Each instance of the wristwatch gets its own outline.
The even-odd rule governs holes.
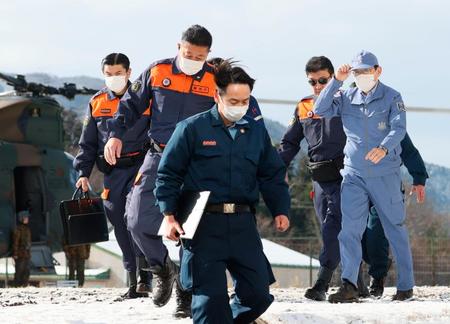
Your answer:
[[[381,145],[379,145],[378,148],[383,150],[384,151],[386,155],[388,155],[388,151],[389,152],[387,148]]]

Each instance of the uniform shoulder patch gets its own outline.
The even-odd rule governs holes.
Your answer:
[[[290,121],[288,125],[289,126],[291,126],[295,124],[297,120],[298,119],[294,116]]]
[[[90,116],[88,115],[86,115],[83,121],[83,127],[86,127],[88,125],[90,118]]]
[[[131,86],[131,91],[134,92],[138,92],[140,89],[142,85],[142,84],[140,80],[137,80],[133,82]]]
[[[403,102],[397,102],[397,108],[401,111],[402,111],[406,112],[406,108]]]

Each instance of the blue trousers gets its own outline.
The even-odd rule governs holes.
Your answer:
[[[344,168],[342,172],[343,178],[341,193],[342,227],[339,237],[342,266],[342,279],[350,280],[356,287],[358,272],[362,257],[361,240],[367,225],[369,210],[369,200],[373,203],[378,213],[387,238],[391,246],[397,266],[397,289],[402,290],[412,289],[414,285],[412,257],[407,230],[404,223],[406,216],[402,193],[399,186],[401,180],[399,172],[384,176],[363,178]]]
[[[323,244],[319,258],[320,265],[329,269],[334,270],[336,269],[340,261],[340,256],[338,236],[341,229],[341,222],[342,218],[341,211],[341,180],[330,182],[319,182],[313,181],[314,197],[313,201],[316,214],[321,225],[321,232]]]
[[[161,237],[157,235],[158,231],[163,219],[163,217],[156,203],[156,199],[153,192],[157,175],[157,169],[161,158],[161,154],[148,151],[136,177],[134,182],[134,186],[130,194],[129,201],[127,208],[127,224],[133,238],[136,243],[145,256],[146,259],[150,266],[163,265],[168,252],[162,241]]]
[[[126,225],[125,215],[126,197],[130,190],[139,166],[121,169],[116,168],[108,175],[104,175],[104,190],[103,201],[105,213],[108,219],[113,226],[116,238],[123,255],[123,262],[125,270],[131,272],[137,270],[136,259],[137,256],[143,256],[141,250],[135,245]]]
[[[371,206],[368,221],[367,228],[363,236],[362,245],[362,252],[363,260],[369,265],[369,275],[376,279],[381,279],[387,276],[389,261],[389,243],[386,237],[379,217],[375,207]]]
[[[194,323],[250,323],[263,314],[273,301],[273,297],[269,291],[269,286],[273,281],[273,275],[263,251],[262,243],[255,224],[255,216],[251,213],[224,214],[220,213],[207,213],[203,215],[194,239],[185,241],[183,256],[180,272],[180,278],[183,288],[193,290],[192,311]],[[235,292],[230,303],[227,288],[226,269],[230,272],[233,279]]]

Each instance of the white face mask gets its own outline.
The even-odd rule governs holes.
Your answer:
[[[179,67],[184,74],[189,75],[194,75],[198,73],[203,67],[205,61],[197,61],[185,58],[180,55],[178,58]]]
[[[222,112],[224,116],[228,121],[232,122],[236,122],[243,118],[247,112],[249,107],[249,104],[240,106],[238,105],[231,106],[233,105],[226,105],[222,99],[221,98],[223,108]]]
[[[108,88],[115,93],[119,93],[123,91],[127,84],[126,76],[122,75],[117,75],[119,76],[106,76],[105,79],[105,83]]]
[[[360,74],[356,76],[355,77],[355,82],[357,87],[364,92],[367,93],[376,85],[376,82],[374,78],[374,74]]]

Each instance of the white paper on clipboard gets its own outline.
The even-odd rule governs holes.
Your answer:
[[[180,236],[181,238],[188,239],[193,239],[194,236],[203,214],[205,209],[211,192],[209,191],[205,191],[194,194],[197,196],[190,198],[185,199],[192,199],[186,204],[193,207],[188,207],[188,210],[182,211],[187,215],[179,215],[186,220],[181,224],[185,234]],[[158,236],[164,236],[164,232],[166,225],[166,218],[164,218],[158,232]]]

